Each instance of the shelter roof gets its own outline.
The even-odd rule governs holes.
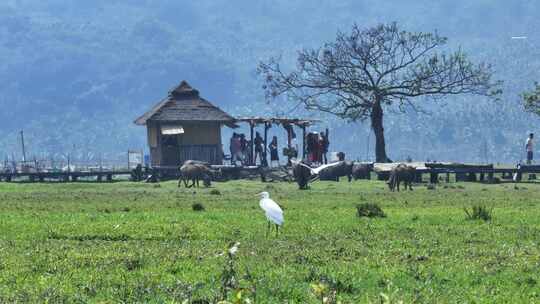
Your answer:
[[[149,121],[175,122],[188,121],[213,121],[227,124],[233,127],[235,119],[227,113],[203,98],[199,96],[199,91],[191,87],[186,81],[182,81],[180,85],[176,87],[169,92],[168,97],[159,102],[150,110],[135,120],[135,124],[140,125],[144,125]]]
[[[255,124],[262,124],[266,123],[279,124],[291,124],[299,126],[309,126],[321,121],[317,120],[300,118],[295,118],[273,117],[254,117],[245,117],[237,118],[235,122],[245,122]]]

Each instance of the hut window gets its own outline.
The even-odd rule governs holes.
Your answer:
[[[161,131],[162,135],[173,135],[184,134],[184,130],[182,126],[162,126]]]

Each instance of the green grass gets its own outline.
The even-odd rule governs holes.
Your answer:
[[[386,295],[390,302],[461,303],[540,303],[540,185],[530,184],[516,188],[511,184],[489,185],[460,183],[463,187],[438,187],[434,191],[418,185],[413,192],[390,193],[383,182],[316,182],[309,191],[299,191],[295,184],[236,181],[216,184],[213,189],[178,189],[175,182],[162,183],[160,187],[145,183],[83,184],[0,184],[0,302],[145,302],[166,303],[205,299],[211,301],[219,297],[224,275],[234,276],[233,285],[244,289],[244,297],[256,298],[256,303],[321,303],[321,293],[340,299],[342,303],[379,303]],[[255,195],[265,189],[285,210],[285,225],[280,236],[265,236],[266,222]],[[463,208],[481,205],[493,209],[491,222],[467,220]],[[356,206],[362,203],[377,203],[383,210],[387,218],[358,218]],[[236,256],[229,263],[226,251],[233,242],[240,242]],[[191,206],[196,203],[204,204],[205,212],[194,212]]]

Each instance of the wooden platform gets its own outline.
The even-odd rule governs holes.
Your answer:
[[[117,176],[131,176],[132,171],[126,170],[119,170],[115,171],[111,170],[109,171],[84,171],[62,172],[6,172],[0,173],[0,181],[10,182],[18,180],[26,180],[30,182],[43,182],[47,180],[54,180],[66,182],[73,181],[73,182],[77,181],[81,178],[95,178],[97,182],[106,181],[113,181],[113,178]]]
[[[499,179],[521,181],[523,174],[540,174],[540,165],[499,166],[479,164],[441,163],[431,163],[414,162],[406,164],[416,168],[417,182],[422,182],[425,174],[429,174],[429,182],[434,183],[439,182],[439,176],[444,176],[443,180],[450,181],[450,175],[455,175],[455,181],[494,181],[496,174],[500,175]],[[19,181],[38,182],[50,181],[71,182],[76,182],[83,178],[90,179],[100,182],[110,182],[119,177],[132,177],[133,170],[123,170],[82,171],[60,172],[0,172],[0,181],[9,182]],[[254,179],[270,169],[253,166],[216,165],[211,168],[221,173],[215,179],[221,181],[235,179]],[[143,179],[151,175],[157,175],[160,180],[174,179],[179,177],[178,167],[172,166],[168,167],[156,167],[142,170]],[[379,180],[386,180],[391,170],[401,163],[373,163],[373,172],[377,174]]]
[[[455,181],[493,181],[496,174],[501,174],[502,178],[511,179],[516,178],[516,181],[522,181],[522,174],[535,174],[540,173],[540,165],[518,165],[514,167],[508,166],[497,167],[492,164],[475,164],[453,163],[425,163],[414,162],[410,163],[403,163],[416,168],[417,177],[417,181],[422,181],[422,175],[429,174],[431,183],[437,183],[439,179],[439,175],[445,175],[445,180],[449,182],[451,174],[455,175]],[[380,180],[386,180],[391,170],[401,163],[374,163],[374,171],[378,176]]]

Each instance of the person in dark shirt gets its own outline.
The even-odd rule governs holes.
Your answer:
[[[279,165],[278,144],[276,135],[275,137],[274,135],[273,138],[269,146],[270,152],[271,162],[271,166],[273,166],[275,161],[276,162],[278,167]]]
[[[321,135],[321,145],[322,159],[324,162],[324,164],[328,164],[327,155],[329,148],[329,144],[328,136],[326,133],[322,132]]]
[[[255,164],[257,160],[257,157],[258,155],[260,160],[261,166],[264,162],[262,158],[263,158],[263,153],[264,145],[263,147],[264,141],[259,132],[256,132],[256,135],[254,141],[255,148],[254,146],[255,152],[254,159],[253,163]]]
[[[240,143],[242,159],[243,164],[249,163],[249,161],[247,158],[248,154],[247,152],[248,142],[245,136],[245,134],[240,134]]]

